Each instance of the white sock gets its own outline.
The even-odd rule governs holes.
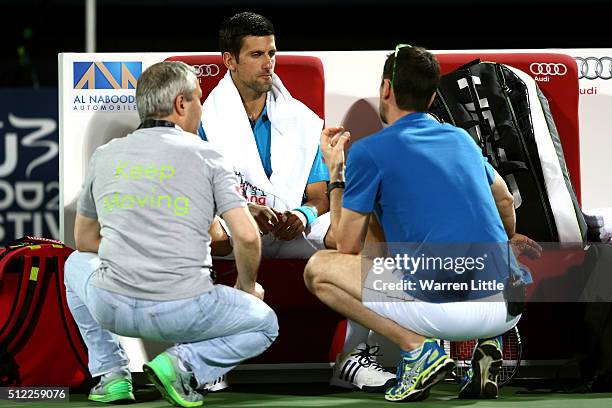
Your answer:
[[[423,344],[417,348],[410,351],[406,351],[402,350],[401,353],[403,357],[409,360],[413,360],[417,358],[421,355],[423,348]]]
[[[176,348],[172,347],[174,348],[165,351],[173,355],[177,358],[177,363],[179,367],[182,371],[192,371],[188,364],[189,363],[184,362],[176,349]]]
[[[106,379],[105,380],[118,375],[125,377],[131,376],[131,374],[128,368],[126,367],[121,367],[123,368],[119,368],[113,369],[113,370],[102,375],[102,379]]]
[[[367,328],[353,321],[349,320],[347,322],[346,336],[345,337],[344,346],[342,350],[342,354],[345,354],[351,351],[355,348],[362,343],[367,343],[368,338],[370,330]]]
[[[177,359],[177,360],[179,368],[183,371],[187,371],[187,372],[191,371],[189,367],[188,368],[179,356]]]

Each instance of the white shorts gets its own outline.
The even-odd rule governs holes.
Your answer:
[[[458,341],[481,338],[488,338],[502,334],[514,327],[519,322],[520,316],[510,316],[507,312],[507,306],[502,293],[487,298],[470,301],[442,303],[432,303],[416,300],[406,293],[402,299],[374,289],[370,282],[366,279],[363,290],[364,306],[381,316],[389,319],[409,330],[427,337],[454,341]],[[401,282],[401,276],[397,273],[386,271],[383,278],[385,282]],[[372,276],[371,272],[368,277]]]
[[[325,249],[325,245],[324,240],[330,226],[330,213],[327,212],[316,219],[312,224],[308,226],[304,232],[291,241],[284,241],[276,239],[272,234],[267,234],[262,237],[262,257],[268,259],[309,259],[316,251]],[[233,248],[234,245],[229,229],[224,220],[220,218],[220,222],[230,239],[230,243]],[[234,259],[233,251],[226,256],[220,257],[215,257],[215,259]]]

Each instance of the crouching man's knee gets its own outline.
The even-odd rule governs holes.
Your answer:
[[[274,311],[270,308],[270,310],[267,319],[268,325],[267,334],[270,339],[271,344],[278,336],[279,332],[279,327],[278,320],[277,316]]]
[[[64,264],[64,282],[67,287],[70,282],[74,282],[75,277],[79,277],[91,270],[95,270],[99,264],[98,255],[94,253],[74,251],[70,255],[66,260]]]
[[[328,264],[327,255],[329,251],[318,251],[310,258],[305,268],[304,273],[304,278],[305,284],[311,293],[316,294],[318,284],[323,283],[325,272],[329,266]]]
[[[264,304],[265,308],[260,315],[260,330],[265,336],[269,341],[268,346],[271,345],[278,336],[279,332],[279,328],[278,319],[276,313],[268,305]]]

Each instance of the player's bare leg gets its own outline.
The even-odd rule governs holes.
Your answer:
[[[426,338],[402,327],[393,321],[383,317],[366,308],[362,303],[362,290],[361,255],[342,254],[335,251],[318,251],[309,261],[305,270],[305,282],[310,291],[331,308],[350,319],[369,328],[390,340],[404,350],[408,351],[419,347]]]

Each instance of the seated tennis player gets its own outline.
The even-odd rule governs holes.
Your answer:
[[[221,152],[238,176],[242,193],[247,200],[249,211],[255,220],[262,235],[262,258],[267,259],[299,258],[307,259],[319,249],[335,248],[335,241],[330,230],[329,205],[326,189],[329,175],[320,153],[319,138],[324,122],[305,105],[290,94],[275,71],[276,56],[275,33],[273,25],[265,16],[249,12],[237,13],[222,23],[219,40],[224,63],[228,71],[204,102],[202,113],[202,125],[199,130],[200,136]],[[343,350],[330,381],[332,385],[369,391],[383,391],[395,381],[394,375],[380,367],[374,354],[375,347],[367,344],[369,330],[349,320]],[[211,228],[211,255],[233,258],[231,236],[223,220],[216,217]],[[226,387],[225,378],[220,378],[210,385],[210,391]],[[344,366],[356,366],[354,375],[341,376]]]

